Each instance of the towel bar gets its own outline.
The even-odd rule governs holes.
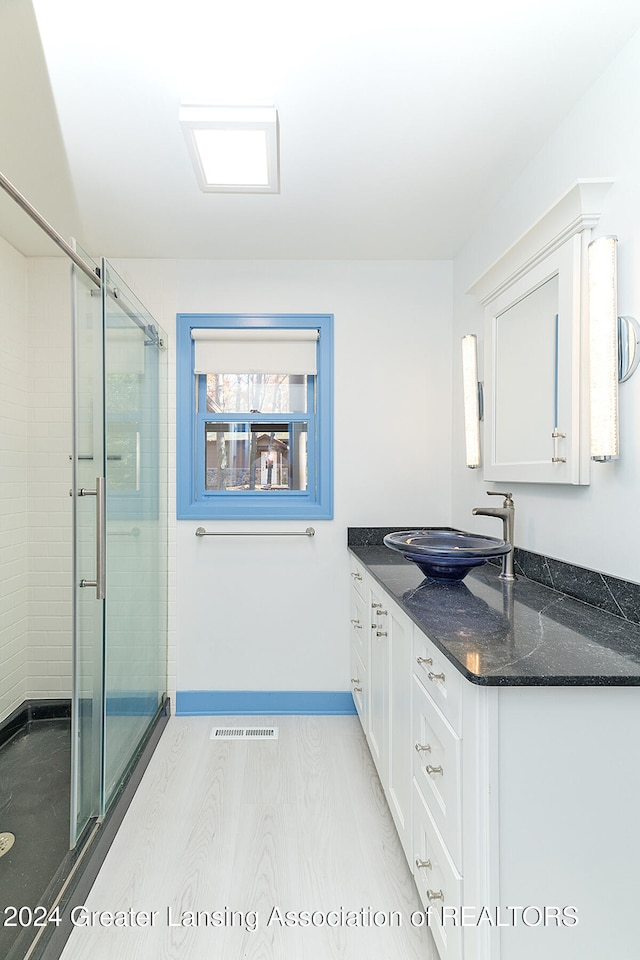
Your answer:
[[[196,537],[213,536],[302,536],[313,537],[316,530],[312,527],[307,527],[305,531],[247,531],[211,532],[207,531],[202,527],[198,527],[195,532]]]

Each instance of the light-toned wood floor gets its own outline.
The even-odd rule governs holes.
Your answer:
[[[357,717],[281,717],[239,718],[171,718],[85,905],[91,911],[158,911],[152,927],[75,926],[61,960],[314,960],[438,960],[429,931],[411,925],[411,914],[421,907]],[[275,918],[268,924],[274,906],[281,911],[352,911],[363,923],[368,911],[399,912],[402,926],[350,926],[335,913],[329,917],[338,926],[281,926]],[[278,741],[211,741],[211,727],[226,724],[277,725],[281,734]],[[185,911],[234,912],[221,926],[169,926],[167,913],[170,908],[172,923],[179,923]]]

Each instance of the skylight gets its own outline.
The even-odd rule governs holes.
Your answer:
[[[197,106],[181,106],[180,119],[200,187],[206,192],[279,193],[278,131],[277,113],[274,107],[259,107]]]

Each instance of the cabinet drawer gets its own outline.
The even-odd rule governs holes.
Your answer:
[[[414,629],[414,671],[430,694],[432,698],[457,733],[461,732],[462,676],[447,658],[443,655],[420,629]]]
[[[462,960],[462,928],[451,919],[442,913],[443,908],[458,908],[464,903],[462,878],[448,854],[423,798],[421,791],[414,780],[413,849],[414,856],[412,867],[416,884],[425,911],[429,918],[429,925],[442,960]]]
[[[352,584],[364,601],[366,592],[365,583],[365,578],[364,569],[360,563],[352,556],[350,556],[350,579]]]
[[[420,682],[414,676],[413,703],[413,736],[414,740],[413,769],[414,778],[426,801],[427,805],[455,863],[461,866],[461,746],[462,742],[435,705]]]
[[[361,659],[354,641],[352,639],[351,654],[351,690],[355,706],[361,722],[363,730],[367,731],[367,672]]]

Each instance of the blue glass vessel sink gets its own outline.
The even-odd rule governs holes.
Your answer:
[[[502,556],[508,553],[511,548],[508,542],[495,538],[448,528],[431,527],[422,529],[399,531],[388,534],[383,538],[386,546],[401,553],[407,559],[413,561],[426,576],[434,580],[449,582],[461,581],[472,568],[486,562],[489,558]]]

